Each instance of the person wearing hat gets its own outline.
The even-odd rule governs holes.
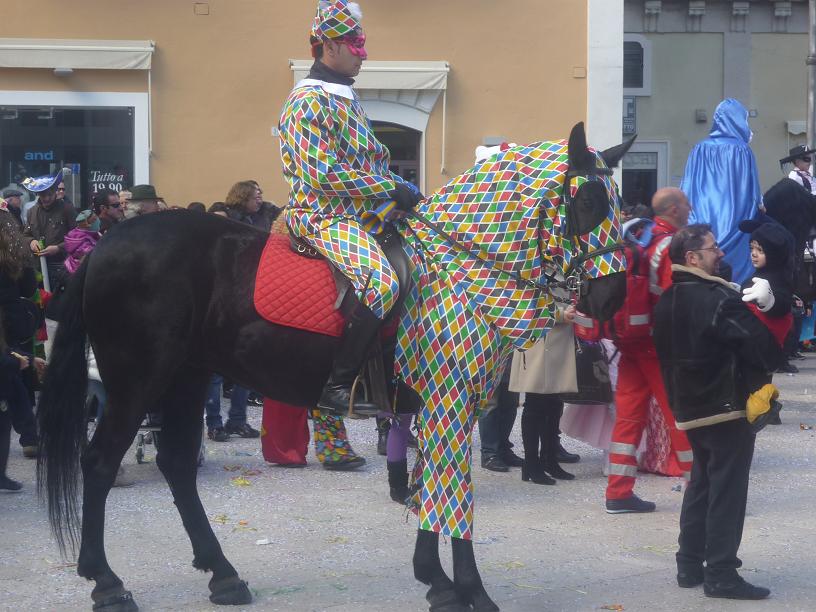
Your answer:
[[[131,190],[131,195],[126,204],[124,214],[126,220],[134,217],[161,211],[161,203],[164,199],[157,195],[154,185],[145,184],[134,186]]]
[[[377,337],[382,321],[396,302],[399,290],[397,276],[374,237],[365,230],[362,219],[395,204],[398,211],[410,211],[422,198],[417,189],[389,170],[390,152],[377,138],[352,86],[367,56],[360,5],[342,0],[320,1],[310,32],[310,41],[314,63],[307,78],[296,84],[283,106],[279,124],[281,153],[284,175],[289,185],[289,204],[284,215],[290,233],[306,242],[325,257],[350,280],[359,301],[348,320],[336,354],[331,374],[318,403],[320,410],[342,414],[348,411],[351,386],[365,359],[370,343]],[[356,410],[362,414],[377,414],[378,408],[373,402],[356,402]]]
[[[62,180],[62,171],[55,174],[26,179],[22,184],[27,190],[37,195],[36,205],[29,212],[27,225],[24,233],[30,240],[29,247],[36,257],[45,256],[50,282],[56,286],[63,272],[63,262],[65,258],[64,241],[65,235],[75,227],[76,211],[70,203],[57,199],[57,186]]]
[[[789,156],[780,160],[780,166],[784,168],[785,163],[793,163],[793,169],[789,172],[788,177],[804,187],[807,191],[816,196],[816,181],[810,171],[812,160],[812,155],[816,150],[808,147],[804,144],[789,149]]]
[[[22,230],[24,225],[22,218],[22,200],[23,192],[17,189],[11,188],[3,189],[2,198],[6,203],[8,210],[12,215],[18,226]]]

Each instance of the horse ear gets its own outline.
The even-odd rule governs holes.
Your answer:
[[[636,134],[620,144],[600,152],[600,155],[609,168],[615,168],[634,142],[638,134]]]
[[[595,165],[594,158],[587,147],[585,131],[583,122],[579,122],[572,128],[568,142],[568,154],[570,167],[574,169],[587,169]]]

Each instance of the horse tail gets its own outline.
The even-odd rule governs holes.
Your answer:
[[[46,494],[51,528],[61,552],[65,553],[67,543],[74,552],[79,539],[77,526],[79,521],[77,502],[79,464],[80,454],[87,441],[86,393],[88,380],[85,323],[83,315],[83,297],[89,257],[68,281],[65,292],[60,298],[60,319],[38,404],[39,441],[37,467],[38,488],[40,495]]]

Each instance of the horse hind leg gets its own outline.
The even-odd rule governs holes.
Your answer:
[[[211,602],[222,605],[239,605],[251,603],[252,596],[245,582],[240,579],[235,569],[226,558],[213,532],[197,491],[196,477],[203,424],[202,414],[210,376],[207,372],[189,369],[178,372],[173,383],[162,399],[163,417],[160,448],[157,457],[157,463],[171,490],[176,505],[193,547],[193,567],[203,571],[213,571],[213,576],[209,583]]]
[[[452,537],[453,568],[454,572],[454,587],[461,600],[470,606],[474,612],[498,612],[499,608],[491,599],[485,590],[476,564],[472,541]]]
[[[81,544],[77,565],[78,574],[96,583],[91,595],[94,603],[94,610],[106,612],[130,612],[139,610],[129,591],[125,590],[122,580],[113,572],[107,561],[104,548],[104,528],[106,500],[124,455],[136,434],[143,415],[140,408],[134,404],[112,404],[111,408],[98,426],[90,443],[82,454],[81,461],[83,476],[83,494]]]

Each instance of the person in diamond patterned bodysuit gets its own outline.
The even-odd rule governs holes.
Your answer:
[[[279,125],[283,172],[290,186],[289,205],[285,211],[286,224],[293,235],[306,241],[325,257],[350,280],[359,302],[347,322],[338,349],[331,374],[318,403],[318,409],[341,414],[348,410],[351,386],[384,319],[397,300],[399,289],[397,276],[374,237],[367,232],[361,219],[363,215],[384,208],[393,200],[398,211],[410,211],[422,198],[418,191],[389,170],[390,155],[386,147],[378,141],[352,85],[366,56],[359,5],[342,0],[320,1],[309,37],[315,61],[308,76],[294,87],[283,107]],[[376,414],[379,408],[372,403],[356,402],[355,410],[362,414]]]

